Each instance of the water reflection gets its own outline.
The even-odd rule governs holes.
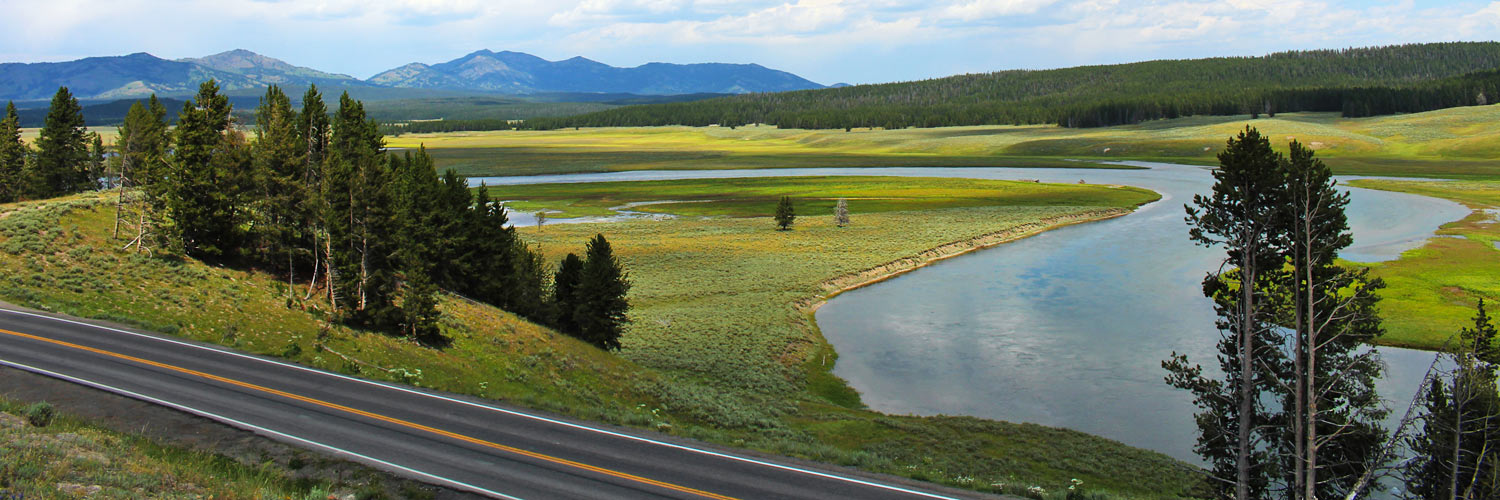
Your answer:
[[[1155,190],[1164,198],[1122,218],[1063,228],[954,259],[834,298],[817,313],[817,323],[841,355],[834,372],[850,381],[871,408],[891,413],[956,414],[1067,427],[1194,461],[1192,407],[1188,394],[1166,387],[1159,363],[1173,351],[1185,353],[1198,363],[1213,364],[1216,335],[1211,305],[1201,295],[1197,283],[1220,264],[1221,252],[1195,246],[1187,240],[1182,206],[1196,193],[1208,193],[1213,179],[1203,167],[1130,162],[1147,170],[966,168],[843,168],[633,172],[470,179],[475,185],[718,178],[824,175],[888,175],[1040,180],[1050,182],[1133,185]],[[1469,211],[1456,203],[1408,194],[1353,189],[1349,213],[1356,243],[1342,255],[1349,260],[1372,262],[1394,259],[1403,251],[1420,246],[1442,224],[1463,218]],[[1382,349],[1390,370],[1379,388],[1386,397],[1401,402],[1396,419],[1431,361],[1431,353],[1398,349]]]

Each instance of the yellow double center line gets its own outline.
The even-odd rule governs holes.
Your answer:
[[[660,481],[496,443],[424,425],[270,388],[176,366],[100,349],[19,332],[0,329],[1,333],[85,351],[203,378],[356,415],[469,443],[535,459],[671,490],[719,500],[737,500],[735,498]]]

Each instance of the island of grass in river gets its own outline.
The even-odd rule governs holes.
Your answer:
[[[791,197],[798,213],[804,216],[830,216],[838,199],[846,199],[854,212],[861,214],[977,207],[1134,206],[1154,198],[1142,189],[1114,186],[1074,185],[974,179],[855,176],[827,176],[823,177],[767,177],[649,181],[511,185],[489,188],[493,198],[506,200],[509,208],[524,212],[546,209],[552,217],[614,215],[613,207],[632,206],[631,210],[691,216],[769,217],[781,196]]]

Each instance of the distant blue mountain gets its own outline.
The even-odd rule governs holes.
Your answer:
[[[481,50],[450,61],[432,65],[413,63],[375,75],[365,82],[390,87],[468,90],[516,94],[565,92],[584,93],[623,93],[647,95],[668,95],[702,93],[730,94],[817,89],[825,87],[790,73],[771,69],[755,64],[729,64],[717,63],[687,64],[651,63],[631,68],[615,67],[580,57],[557,61],[550,61],[528,54],[508,51],[496,52]]]
[[[221,88],[232,95],[257,96],[266,85],[277,84],[297,96],[308,84],[316,84],[328,92],[348,91],[365,99],[393,99],[474,94],[625,94],[644,95],[733,94],[825,88],[823,86],[786,72],[769,69],[755,64],[678,64],[652,63],[632,68],[614,67],[580,57],[554,62],[524,53],[481,50],[448,62],[431,65],[414,63],[380,73],[367,80],[297,66],[245,50],[234,50],[199,58],[168,60],[144,53],[52,63],[0,63],[0,100],[43,101],[50,98],[60,86],[67,86],[78,99],[105,101],[137,98],[152,94],[180,97],[193,94],[202,80],[216,79]]]

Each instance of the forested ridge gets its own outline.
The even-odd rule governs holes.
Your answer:
[[[758,93],[692,102],[632,106],[569,117],[531,119],[523,126],[538,129],[584,126],[734,125],[762,123],[791,128],[910,127],[1050,123],[1077,127],[1117,125],[1178,116],[1248,114],[1305,111],[1338,111],[1352,117],[1492,103],[1500,80],[1500,42],[1457,42],[1330,50],[1282,52],[1265,56],[1157,61],[1048,70],[1014,70],[908,82],[777,93]]]

